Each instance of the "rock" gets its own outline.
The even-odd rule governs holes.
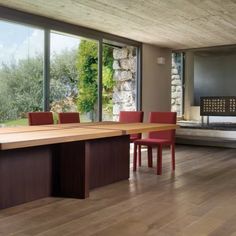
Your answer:
[[[113,76],[113,80],[117,81],[120,75],[119,76],[120,72],[121,71],[115,70]]]
[[[176,80],[174,79],[178,80],[176,79],[180,80],[180,75],[176,74],[174,76],[173,74],[171,78],[173,79],[171,80]]]
[[[131,71],[122,71],[121,74],[121,80],[131,80],[132,79],[132,75]]]
[[[178,92],[182,92],[182,86],[176,86],[176,91]]]
[[[133,103],[134,101],[133,95],[132,91],[121,91],[120,94],[122,98],[122,102],[127,103]]]
[[[119,121],[119,115],[115,114],[113,114],[113,121]]]
[[[176,98],[175,101],[176,106],[177,105],[181,105],[182,103],[182,98]]]
[[[116,82],[113,91],[113,98],[112,96],[113,104],[113,120],[116,120],[120,111],[121,110],[125,110],[129,111],[136,110],[135,96],[136,92],[135,87],[136,89],[136,60],[137,62],[136,53],[136,48],[132,47],[127,47],[120,49],[113,49],[113,55],[114,59],[113,64],[114,73],[113,78]]]
[[[179,69],[175,68],[173,69],[172,70],[172,75],[174,75],[178,74],[178,70]]]
[[[176,68],[176,65],[174,57],[172,57],[172,68]]]
[[[118,60],[114,60],[113,63],[113,69],[116,70],[121,69],[120,65]]]
[[[130,69],[132,73],[136,73],[136,67],[137,57],[134,57],[129,59],[130,65]]]
[[[112,97],[113,103],[118,103],[122,102],[122,98],[120,94],[120,92],[116,92],[114,93],[113,93]]]
[[[181,97],[181,93],[179,92],[173,92],[171,96],[172,99],[179,98]]]
[[[134,105],[132,104],[124,104],[124,106],[122,108],[123,110],[128,111],[135,111],[136,110]]]
[[[121,49],[114,49],[113,51],[113,55],[114,59],[124,59],[128,57],[128,49],[127,48],[123,48]]]
[[[126,70],[130,70],[131,68],[130,63],[130,59],[121,59],[120,62],[121,69]]]
[[[172,93],[176,91],[176,86],[171,86],[171,91]]]
[[[172,106],[172,111],[174,112],[178,112],[179,114],[180,110],[180,105],[176,105]]]
[[[132,79],[132,75],[131,71],[125,71],[127,70],[122,71],[119,70],[115,71],[115,72],[113,76],[113,79],[116,80],[121,81],[130,80]]]
[[[119,104],[114,104],[113,107],[113,114],[118,115],[119,115],[121,108]]]
[[[129,70],[134,73],[135,71],[136,73],[136,58],[130,58],[128,59],[121,59],[120,61],[120,65],[121,69],[125,70]]]
[[[118,86],[119,83],[117,82],[115,87],[114,85],[113,92],[114,93],[115,93],[119,91],[120,90]]]
[[[171,84],[174,85],[181,85],[181,80],[172,80]]]
[[[132,58],[136,56],[136,49],[133,47],[131,46],[126,48],[128,48],[128,58]]]
[[[122,83],[121,86],[121,91],[129,91],[133,90],[133,83],[130,81],[126,81]]]

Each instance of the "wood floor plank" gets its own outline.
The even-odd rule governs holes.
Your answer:
[[[29,236],[33,235],[44,236],[70,236],[74,235],[85,236],[114,236],[118,235],[153,236],[179,236],[187,235],[208,236],[236,235],[236,187],[236,149],[205,147],[185,146],[177,145],[176,150],[176,173],[171,172],[170,150],[165,149],[163,153],[163,176],[157,176],[154,168],[147,168],[146,151],[143,152],[143,165],[136,173],[132,173],[132,163],[129,181],[124,181],[93,190],[89,199],[84,200],[57,198],[46,198],[0,211],[0,236]],[[154,167],[156,162],[154,157]]]

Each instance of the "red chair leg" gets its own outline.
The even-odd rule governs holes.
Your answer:
[[[176,170],[175,169],[175,144],[172,144],[171,147],[172,163],[172,171]]]
[[[141,145],[138,145],[138,163],[140,167],[141,165]]]
[[[133,160],[133,171],[136,171],[137,167],[137,144],[134,143],[134,147]]]
[[[148,145],[148,167],[153,167],[153,163],[152,152],[152,147],[149,147]]]
[[[157,156],[157,175],[161,175],[162,173],[162,145],[158,145]]]

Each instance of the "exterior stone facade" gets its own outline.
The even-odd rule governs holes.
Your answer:
[[[181,61],[178,56],[179,55],[173,54],[172,57],[172,73],[171,78],[172,76],[171,85],[171,110],[177,112],[177,116],[182,116],[182,96],[183,92],[182,90],[181,71]]]
[[[135,101],[136,95],[136,60],[137,60],[135,48],[131,47],[126,47],[119,49],[113,49],[113,55],[114,59],[113,63],[114,75],[114,79],[116,83],[113,90],[113,120],[118,120],[119,116],[119,113],[121,110],[132,111],[136,109]]]

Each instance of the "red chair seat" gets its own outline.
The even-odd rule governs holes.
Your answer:
[[[147,139],[143,139],[135,140],[135,143],[141,145],[145,145],[150,146],[148,145],[157,146],[159,144],[163,144],[170,145],[172,142],[170,140],[164,139],[157,139],[145,138]]]
[[[161,176],[162,170],[162,146],[166,145],[171,147],[172,161],[172,169],[174,172],[175,168],[175,130],[169,130],[165,131],[159,131],[151,132],[148,134],[148,138],[135,140],[134,143],[134,151],[133,170],[136,171],[137,167],[137,148],[139,154],[138,156],[139,166],[141,166],[141,146],[144,145],[148,147],[148,167],[152,167],[152,148],[157,147],[157,174]],[[152,123],[163,123],[176,124],[176,112],[150,112],[149,117],[149,122]]]
[[[131,133],[130,138],[130,142],[133,143],[135,141],[140,139],[141,137],[137,134],[132,135]]]

